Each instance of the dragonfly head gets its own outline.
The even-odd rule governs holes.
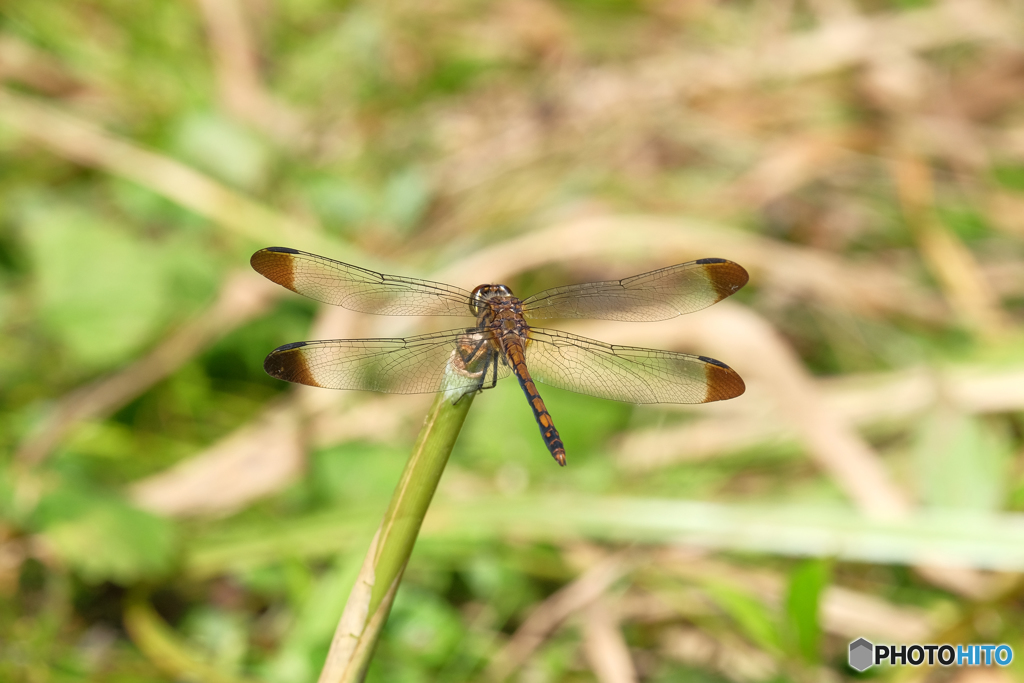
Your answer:
[[[511,289],[505,285],[495,284],[478,285],[472,292],[471,303],[471,310],[474,315],[478,315],[481,313],[482,303],[499,298],[512,296]]]

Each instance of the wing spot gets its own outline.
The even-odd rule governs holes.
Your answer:
[[[277,256],[276,254],[295,254],[300,253],[293,249],[282,247],[273,247],[258,251],[251,256],[250,264],[253,269],[268,279],[295,292],[295,260],[288,257]]]
[[[267,356],[264,363],[264,369],[270,376],[287,381],[318,387],[322,386],[314,377],[307,359],[304,354],[290,354],[284,355],[280,354],[278,349]],[[297,345],[291,344],[285,346],[293,348]],[[306,344],[298,343],[299,347]]]
[[[727,400],[742,395],[745,391],[745,385],[741,377],[732,370],[723,364],[717,363],[708,363],[705,367],[707,385],[704,402]]]
[[[309,344],[309,342],[303,342],[295,342],[283,345],[275,349],[272,353],[275,353],[287,351],[305,346]]]

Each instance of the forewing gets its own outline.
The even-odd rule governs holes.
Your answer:
[[[739,375],[726,365],[712,358],[636,347],[612,345],[556,330],[531,328],[526,351],[526,363],[533,378],[537,381],[574,392],[637,404],[656,403],[700,403],[729,399],[743,394],[745,386]]]
[[[705,308],[735,293],[748,281],[748,274],[740,265],[724,259],[706,258],[638,275],[618,281],[595,282],[548,289],[527,299],[523,303],[525,317],[530,319],[585,318],[637,322],[664,320]]]
[[[442,380],[449,363],[455,363],[454,371],[445,388],[471,388],[490,382],[493,370],[489,363],[496,361],[489,343],[482,343],[482,333],[470,333],[461,329],[404,338],[313,341],[288,344],[274,350],[265,359],[264,368],[268,374],[279,379],[322,388],[364,390],[392,393],[414,394],[440,391]],[[452,354],[458,347],[467,352],[478,351],[472,368],[477,372],[468,371]],[[498,361],[498,379],[510,375],[510,369]]]
[[[385,315],[425,315],[470,316],[470,293],[454,286],[406,277],[386,275],[312,254],[284,247],[271,247],[256,252],[251,258],[251,265],[258,272],[272,281],[300,294],[328,304],[338,305],[357,312]]]

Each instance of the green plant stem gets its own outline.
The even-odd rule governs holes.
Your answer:
[[[335,633],[327,659],[318,683],[349,683],[363,680],[423,521],[447,461],[475,396],[473,392],[459,397],[459,392],[440,392],[431,408],[382,521],[372,541]]]
[[[217,667],[205,661],[204,657],[179,637],[171,627],[159,617],[140,588],[131,592],[127,598],[124,613],[124,625],[131,639],[148,660],[162,672],[175,679],[202,681],[206,683],[255,683],[254,680],[236,676],[220,671]]]

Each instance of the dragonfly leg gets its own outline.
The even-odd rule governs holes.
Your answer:
[[[488,359],[484,367],[474,375],[478,374],[479,378],[476,387],[472,389],[468,389],[457,397],[451,404],[456,405],[465,397],[470,394],[494,387],[496,383],[496,366],[492,359]],[[484,386],[486,378],[491,366],[495,367],[494,375],[488,386]]]
[[[476,387],[468,390],[453,401],[453,405],[458,403],[466,394],[495,387],[497,379],[497,367],[494,354],[484,345],[489,341],[482,337],[475,340],[474,345],[461,344],[457,347],[458,363],[461,367],[461,374],[466,377],[476,379]],[[479,336],[479,329],[469,329],[466,333]],[[488,372],[493,374],[488,383]]]
[[[485,339],[478,339],[472,349],[467,351],[464,346],[459,346],[458,350],[463,366],[468,369],[472,367],[472,363],[479,360],[477,357],[481,349],[487,340]]]

